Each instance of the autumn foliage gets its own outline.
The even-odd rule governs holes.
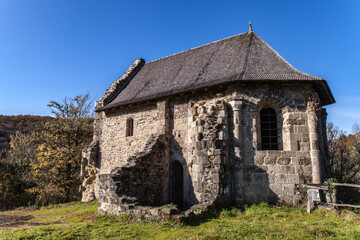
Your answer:
[[[354,132],[354,134],[350,134],[348,135],[343,131],[336,127],[333,123],[329,123],[327,127],[327,131],[329,148],[329,152],[331,172],[332,178],[336,178],[337,182],[348,183],[353,183],[360,184],[360,132]]]
[[[42,124],[31,134],[18,133],[11,137],[11,146],[10,150],[0,162],[0,169],[2,173],[0,177],[0,209],[16,207],[20,205],[29,205],[33,204],[42,205],[72,201],[80,199],[79,185],[80,187],[80,173],[81,153],[83,148],[90,143],[92,136],[93,119],[89,115],[90,108],[89,99],[89,94],[64,99],[61,103],[53,101],[48,105],[56,117]]]
[[[51,117],[45,116],[20,115],[12,116],[8,116],[0,115],[0,152],[5,153],[10,147],[11,135],[15,135],[17,131],[24,134],[30,134],[39,126],[52,119]]]

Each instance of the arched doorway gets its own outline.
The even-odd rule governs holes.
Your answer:
[[[171,180],[170,184],[171,188],[170,195],[170,201],[175,204],[180,208],[184,207],[183,206],[183,197],[184,193],[183,186],[183,169],[182,164],[178,161],[174,161],[171,166]]]

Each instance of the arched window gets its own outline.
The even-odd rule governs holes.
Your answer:
[[[133,136],[133,120],[132,118],[128,118],[126,122],[126,136]]]
[[[278,145],[278,133],[277,118],[275,110],[271,108],[263,108],[260,113],[261,133],[261,146],[262,150],[278,150],[279,146]]]

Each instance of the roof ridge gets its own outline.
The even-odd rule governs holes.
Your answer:
[[[249,57],[251,49],[251,45],[253,40],[253,31],[249,31],[250,34],[248,42],[247,49],[243,65],[243,74],[241,78],[243,78],[248,66]]]
[[[151,63],[167,58],[180,54],[196,49],[209,45],[215,43],[225,40],[237,37],[238,36],[249,33],[250,32],[244,32],[242,33],[241,33],[228,37],[218,40],[211,42],[195,47],[188,49],[184,51],[178,52],[164,57],[160,58],[147,62],[146,63],[146,64]]]
[[[265,41],[258,35],[254,32],[252,33],[261,41],[274,53],[275,53],[276,57],[283,61],[291,68],[295,71],[300,74],[303,74],[307,76],[315,77],[320,79],[324,79],[316,76],[314,76],[312,75],[301,71],[296,68],[292,65],[284,58],[273,48]]]

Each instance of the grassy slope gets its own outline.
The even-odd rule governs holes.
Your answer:
[[[25,223],[32,226],[21,225],[16,227],[8,227],[9,230],[0,230],[0,239],[134,239],[138,238],[145,239],[231,239],[239,238],[244,239],[360,239],[360,216],[354,213],[344,211],[340,213],[330,212],[323,210],[318,210],[311,214],[307,214],[300,208],[283,206],[279,208],[272,207],[265,204],[254,205],[240,209],[223,210],[214,213],[210,216],[205,216],[187,224],[179,224],[171,222],[162,223],[145,221],[131,221],[126,217],[106,216],[96,217],[97,202],[91,203],[73,203],[58,205],[31,211],[18,211],[0,212],[0,214],[17,215],[30,215],[34,217]],[[0,229],[6,229],[5,225],[0,225]],[[41,223],[45,225],[34,226]]]

